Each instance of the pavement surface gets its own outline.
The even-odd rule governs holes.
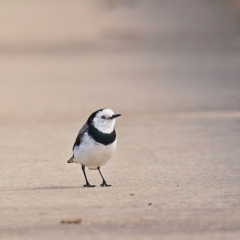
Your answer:
[[[1,1],[0,16],[0,163],[0,239],[7,239],[167,239],[240,239],[240,74],[240,20],[236,7],[228,1],[200,0],[156,0],[142,1],[132,0],[118,1],[114,0],[90,1]],[[79,165],[65,163],[72,155],[71,149],[79,129],[85,122],[91,112],[105,106],[123,115],[117,121],[118,148],[114,156],[101,170],[105,178],[112,188],[83,189],[84,179]],[[90,183],[99,185],[102,181],[97,171],[87,171]],[[61,220],[72,221],[82,219],[80,224],[62,224]]]

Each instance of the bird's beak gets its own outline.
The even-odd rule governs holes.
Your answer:
[[[122,115],[120,114],[115,114],[113,115],[109,118],[107,119],[113,119],[118,117]]]

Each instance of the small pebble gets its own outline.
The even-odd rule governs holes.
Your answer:
[[[136,195],[133,193],[128,194],[131,196],[132,196]]]
[[[64,219],[60,222],[63,224],[80,224],[82,221],[82,219],[78,218],[76,219]]]
[[[153,204],[152,203],[148,203],[149,206]]]

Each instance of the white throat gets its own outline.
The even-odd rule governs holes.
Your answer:
[[[109,134],[113,132],[115,123],[115,119],[108,120],[102,121],[100,119],[98,120],[99,119],[93,121],[93,123],[94,127],[100,131],[100,132],[104,133]]]

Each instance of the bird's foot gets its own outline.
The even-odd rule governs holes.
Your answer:
[[[96,187],[96,185],[91,185],[88,183],[82,186],[85,188]]]
[[[99,185],[102,187],[111,187],[113,185],[109,185],[105,182],[103,182],[103,183]]]

